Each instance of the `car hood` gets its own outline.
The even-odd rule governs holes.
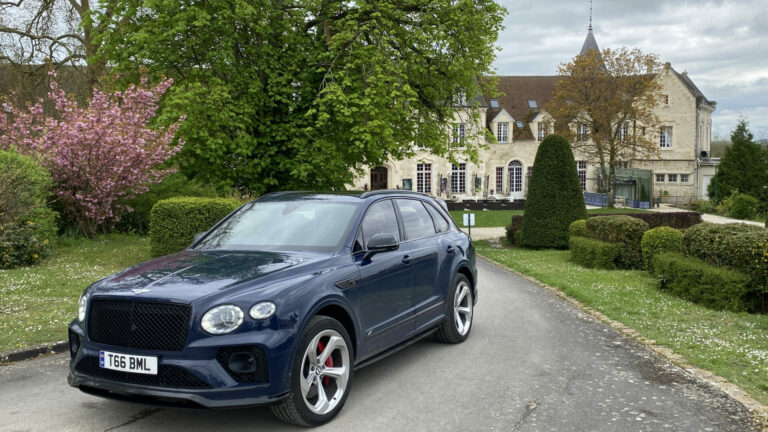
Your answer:
[[[282,270],[320,260],[324,255],[279,252],[205,251],[186,250],[179,253],[158,258],[147,261],[101,280],[92,286],[89,292],[92,295],[124,296],[136,299],[148,299],[188,303],[200,298],[238,286],[246,282],[265,278]]]

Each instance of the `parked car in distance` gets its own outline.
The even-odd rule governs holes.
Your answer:
[[[329,194],[290,192],[268,194],[239,208],[197,239],[183,252],[150,260],[103,279],[86,289],[79,300],[77,318],[69,324],[70,370],[68,384],[92,395],[169,406],[218,408],[269,404],[278,419],[308,427],[326,423],[340,412],[349,394],[355,370],[430,334],[447,343],[461,343],[468,337],[478,296],[474,246],[470,238],[455,226],[444,207],[426,195],[404,191],[373,191],[360,194]]]

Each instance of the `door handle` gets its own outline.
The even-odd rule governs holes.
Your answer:
[[[449,254],[451,254],[455,251],[455,247],[450,245],[446,248],[446,252]]]
[[[405,264],[410,264],[412,262],[413,258],[408,255],[406,255],[402,258],[402,262]]]

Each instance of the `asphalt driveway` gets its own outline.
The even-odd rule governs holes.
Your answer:
[[[480,299],[471,336],[463,345],[451,346],[424,340],[356,373],[347,405],[336,420],[319,430],[350,431],[739,431],[753,430],[747,411],[720,391],[698,381],[676,367],[669,365],[644,347],[616,333],[553,294],[484,261],[478,263],[480,276]],[[66,385],[67,355],[57,355],[0,367],[0,431],[191,431],[299,430],[273,420],[267,408],[209,411],[163,409],[101,399],[80,393]]]

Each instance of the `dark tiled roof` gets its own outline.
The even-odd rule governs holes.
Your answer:
[[[486,100],[493,99],[498,99],[499,103],[499,108],[490,108],[487,115],[489,123],[503,108],[517,121],[526,121],[526,119],[532,111],[537,112],[543,108],[549,102],[553,95],[558,76],[498,76],[497,89],[501,94],[495,97],[485,96]],[[535,100],[537,105],[537,109],[531,109],[528,104],[528,100]]]
[[[590,27],[586,38],[582,47],[579,55],[582,55],[592,50],[600,52],[598,45],[592,31],[592,28]]]

